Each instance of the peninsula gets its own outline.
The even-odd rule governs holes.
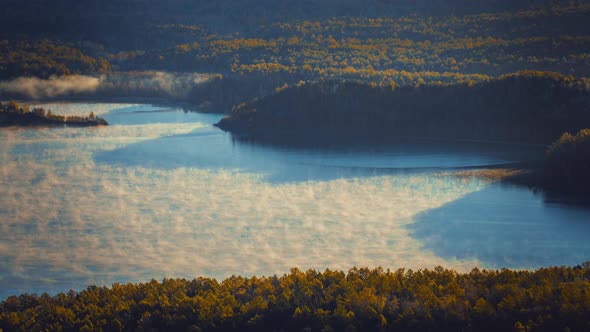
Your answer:
[[[14,101],[4,103],[0,103],[0,127],[13,126],[72,126],[76,127],[97,126],[109,125],[106,120],[96,116],[91,112],[87,117],[77,116],[68,116],[52,114],[51,110],[47,111],[43,108],[37,108],[31,109],[26,105],[21,105]]]
[[[421,85],[410,87],[399,87],[393,81],[386,85],[369,84],[356,81],[321,81],[288,87],[272,95],[235,106],[231,114],[215,125],[233,134],[240,139],[292,145],[344,144],[359,143],[382,144],[412,140],[478,140],[549,144],[566,132],[576,132],[588,126],[590,122],[588,88],[590,82],[584,78],[578,79],[556,73],[535,71],[521,71],[484,82],[446,85]]]

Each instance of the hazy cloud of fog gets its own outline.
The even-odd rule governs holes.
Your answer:
[[[83,288],[88,284],[109,285],[114,282],[145,281],[152,278],[208,276],[222,278],[234,274],[283,274],[293,267],[324,269],[328,268],[347,269],[353,266],[424,268],[442,265],[464,271],[481,264],[474,260],[448,261],[423,248],[422,244],[411,237],[406,226],[416,214],[442,205],[485,187],[484,183],[418,174],[275,185],[265,182],[261,175],[242,173],[235,170],[212,170],[185,168],[167,170],[94,164],[94,152],[114,149],[143,140],[192,132],[203,125],[193,123],[114,125],[102,128],[12,129],[0,130],[0,243],[0,298],[9,294],[42,290],[52,292]]]
[[[139,106],[139,104],[119,103],[89,103],[85,104],[77,103],[49,102],[43,102],[39,103],[31,103],[30,108],[42,108],[53,111],[58,110],[59,114],[69,116],[69,115],[84,116],[88,115],[91,112],[98,116],[102,116],[110,112],[112,109],[117,109],[119,113],[122,109],[130,109],[133,107]],[[158,107],[152,106],[142,105],[142,109],[153,110],[158,109]]]
[[[162,94],[163,93],[172,97],[184,97],[197,85],[208,81],[212,76],[208,74],[190,73],[176,73],[153,71],[143,71],[145,72],[119,73],[114,73],[104,77],[101,82],[101,90],[121,90],[140,93],[151,92]]]
[[[117,72],[99,77],[75,75],[57,77],[53,76],[48,79],[43,79],[32,77],[21,77],[8,81],[0,82],[0,93],[23,98],[36,99],[52,98],[80,94],[106,94],[137,96],[152,95],[158,97],[185,97],[196,86],[210,79],[212,75],[195,73],[176,73],[151,71],[143,72]]]
[[[48,79],[41,79],[34,77],[22,77],[0,83],[0,93],[7,93],[26,97],[34,99],[45,98],[49,98],[68,95],[93,92],[97,90],[100,84],[100,79],[95,77],[75,75],[61,77],[53,76]]]

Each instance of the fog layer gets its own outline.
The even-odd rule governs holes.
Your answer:
[[[437,207],[485,187],[483,182],[422,174],[272,184],[266,181],[263,174],[244,173],[234,169],[202,169],[181,167],[167,170],[95,164],[93,157],[95,152],[115,149],[142,141],[188,133],[203,127],[199,122],[139,125],[116,125],[100,128],[7,129],[0,131],[0,252],[0,297],[22,292],[43,291],[52,292],[84,287],[89,284],[109,285],[114,282],[139,281],[155,278],[209,276],[221,278],[235,274],[282,274],[292,267],[348,269],[353,266],[371,266],[419,268],[443,265],[464,271],[479,263],[473,259],[446,260],[423,248],[422,244],[409,236],[407,226],[416,214]]]
[[[69,96],[84,95],[88,96],[97,95],[106,95],[140,97],[145,96],[184,98],[196,86],[209,80],[212,76],[208,74],[190,73],[177,73],[153,71],[144,71],[142,72],[117,72],[97,77],[80,75],[60,76],[53,76],[47,79],[42,79],[34,77],[21,77],[6,81],[0,81],[0,96],[11,98],[40,99],[49,99]]]
[[[53,76],[48,79],[41,79],[34,77],[21,77],[8,81],[0,82],[0,93],[5,94],[26,97],[33,99],[48,98],[83,93],[95,92],[100,87],[100,79],[95,77],[78,75],[59,77]]]

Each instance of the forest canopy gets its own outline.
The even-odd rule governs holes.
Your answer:
[[[0,79],[6,79],[21,76],[32,76],[42,78],[47,78],[53,76],[61,76],[79,74],[99,74],[111,71],[111,64],[103,58],[99,57],[96,58],[85,54],[79,49],[65,43],[43,39],[43,40],[32,41],[18,40],[20,41],[4,40],[0,40]]]
[[[341,2],[312,0],[304,4],[294,1],[245,1],[239,5],[231,1],[222,1],[215,4],[177,0],[164,6],[156,2],[136,1],[110,1],[82,3],[64,0],[47,5],[40,2],[31,8],[18,1],[7,1],[4,20],[0,20],[6,27],[1,35],[0,78],[34,75],[40,77],[74,74],[99,74],[110,70],[127,71],[153,70],[179,72],[219,73],[231,81],[247,81],[264,91],[249,98],[268,94],[285,84],[322,79],[353,79],[377,83],[395,81],[398,85],[443,84],[479,82],[524,69],[555,72],[581,77],[590,75],[590,26],[586,24],[590,9],[590,4],[583,1],[553,1],[519,2],[509,1],[477,2],[461,0],[448,1],[397,1]],[[31,24],[9,24],[15,13],[38,10],[40,14]],[[41,24],[53,16],[53,23]],[[280,13],[296,14],[291,18]]]
[[[354,268],[347,272],[328,270],[323,271],[291,269],[290,273],[280,276],[246,278],[235,275],[222,281],[200,277],[192,280],[172,279],[135,284],[114,284],[110,287],[90,286],[81,292],[71,291],[51,296],[47,294],[11,296],[0,304],[0,328],[9,331],[83,331],[100,330],[123,331],[360,331],[588,331],[590,327],[590,265],[586,263],[578,266],[543,268],[535,271],[493,270],[474,269],[466,274],[440,267],[416,271],[400,269],[393,271],[380,269]]]
[[[417,87],[399,86],[393,81],[388,84],[369,84],[357,81],[321,81],[313,83],[303,83],[282,89],[272,95],[236,106],[230,115],[223,119],[216,125],[235,134],[240,138],[269,142],[280,142],[289,144],[350,143],[389,143],[406,139],[469,139],[524,142],[549,144],[566,131],[577,131],[590,123],[590,81],[550,72],[522,71],[485,82],[457,84],[445,86],[426,84]]]

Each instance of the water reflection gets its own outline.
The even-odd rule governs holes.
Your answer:
[[[130,144],[114,150],[100,151],[95,154],[95,163],[132,167],[138,166],[162,169],[172,169],[182,167],[191,167],[214,170],[226,169],[263,174],[266,180],[272,183],[279,183],[296,181],[317,181],[412,172],[426,172],[434,170],[502,165],[520,160],[533,149],[512,148],[489,145],[457,144],[452,146],[447,144],[402,144],[391,147],[376,147],[358,146],[345,148],[323,149],[304,149],[242,143],[232,139],[231,135],[209,125],[187,134],[161,138]],[[208,124],[213,119],[208,117]]]
[[[140,125],[158,123],[182,123],[197,122],[207,124],[212,124],[219,121],[220,116],[217,114],[210,114],[194,112],[189,112],[173,107],[168,107],[149,105],[134,105],[125,107],[117,108],[111,110],[103,116],[109,123],[116,125]]]

